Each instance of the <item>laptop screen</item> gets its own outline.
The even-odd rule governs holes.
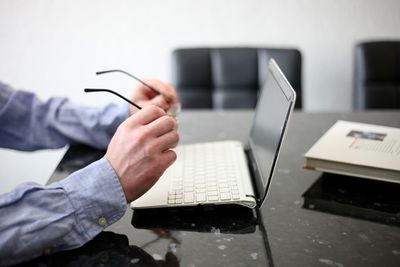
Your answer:
[[[251,163],[251,167],[254,173],[254,181],[259,200],[263,202],[267,194],[268,188],[271,181],[276,163],[286,127],[290,114],[293,109],[295,98],[295,93],[275,62],[272,59],[269,64],[268,73],[266,80],[262,88],[257,104],[255,116],[253,121],[253,125],[249,139]]]

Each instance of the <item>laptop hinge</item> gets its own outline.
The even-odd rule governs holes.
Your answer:
[[[246,194],[247,197],[251,197],[255,199],[258,208],[259,207],[260,207],[262,203],[262,196],[261,198],[257,189],[257,182],[256,184],[257,175],[256,173],[257,171],[254,167],[252,163],[253,162],[255,162],[250,148],[248,147],[244,150],[245,152],[248,168],[250,173],[251,181],[253,189],[255,195]]]

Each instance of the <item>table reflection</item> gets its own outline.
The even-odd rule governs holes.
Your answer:
[[[218,233],[238,234],[253,233],[256,229],[256,225],[258,224],[255,210],[240,206],[234,205],[225,205],[217,206],[201,206],[182,208],[149,209],[135,210],[132,217],[132,225],[137,228],[142,229],[163,229],[181,231],[210,232],[211,233],[220,232]]]
[[[108,231],[104,231],[82,247],[73,250],[60,252],[50,255],[43,256],[34,260],[20,265],[21,266],[39,266],[43,267],[58,266],[180,266],[184,242],[188,247],[188,238],[187,233],[191,233],[201,238],[209,238],[207,244],[211,240],[221,240],[219,247],[224,246],[222,241],[233,241],[235,236],[245,236],[256,232],[258,223],[256,211],[245,207],[230,205],[223,206],[201,207],[170,209],[161,209],[135,210],[131,219],[132,227],[141,231],[147,232],[148,239],[134,245],[130,244],[128,236]],[[220,253],[230,253],[227,247]],[[192,245],[189,245],[193,249]]]
[[[400,184],[353,177],[333,174],[324,173],[302,196],[304,200],[303,208],[313,210],[351,217],[385,224],[389,225],[400,226]]]
[[[169,250],[163,259],[155,259],[142,248],[135,246],[129,245],[129,239],[124,235],[118,234],[111,232],[103,231],[92,240],[80,248],[68,251],[61,252],[51,255],[41,257],[35,260],[18,266],[35,266],[39,267],[54,266],[68,267],[85,266],[102,266],[104,267],[111,266],[172,266],[170,267],[179,266],[178,258]]]

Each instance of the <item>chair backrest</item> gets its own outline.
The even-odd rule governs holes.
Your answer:
[[[295,49],[261,48],[239,47],[229,47],[224,48],[184,48],[174,50],[172,54],[172,69],[173,81],[177,89],[183,108],[200,108],[217,109],[240,108],[254,108],[256,104],[258,92],[266,78],[269,58],[274,58],[295,90],[297,95],[296,108],[302,108],[301,77],[301,53]]]
[[[364,42],[356,45],[354,59],[354,72],[353,103],[354,109],[358,110],[369,109],[400,109],[400,41],[374,41],[372,42]]]

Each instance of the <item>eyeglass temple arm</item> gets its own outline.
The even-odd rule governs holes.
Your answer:
[[[143,108],[128,99],[118,93],[114,91],[109,89],[95,88],[86,88],[83,90],[87,93],[94,92],[108,92],[118,96],[119,97],[123,99],[140,110]]]
[[[163,95],[160,90],[157,89],[150,85],[133,75],[125,71],[118,69],[114,69],[112,70],[100,71],[96,72],[96,75],[107,74],[105,73],[119,72],[129,76],[134,79],[141,83],[155,92],[155,93]]]

